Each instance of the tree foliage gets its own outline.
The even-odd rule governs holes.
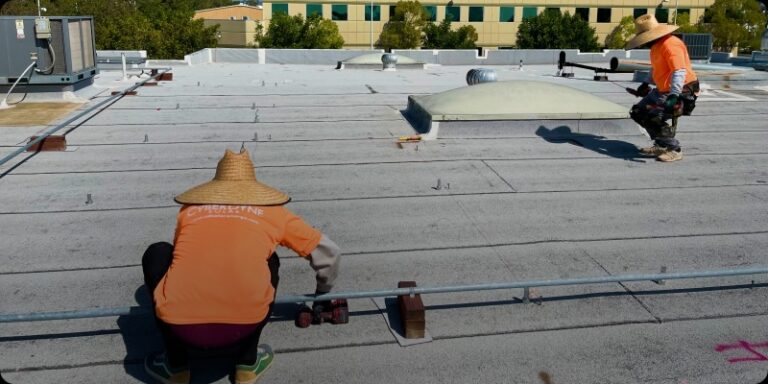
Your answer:
[[[758,2],[754,0],[716,0],[706,11],[702,18],[703,30],[712,33],[714,47],[719,50],[728,51],[737,46],[741,49],[746,51],[759,50],[761,36],[766,26],[766,15],[762,13]]]
[[[463,26],[456,30],[451,30],[451,19],[447,17],[439,24],[429,23],[424,27],[423,48],[436,49],[476,49],[475,43],[478,39],[478,35],[474,27],[470,25]]]
[[[159,59],[181,58],[186,54],[208,47],[216,47],[217,26],[205,27],[202,20],[193,20],[196,1],[188,0],[45,0],[40,3],[45,7],[48,15],[76,15],[93,16],[96,41],[96,48],[102,50],[146,50],[149,57]],[[0,10],[0,14],[29,15],[37,15],[36,0],[10,0]]]
[[[628,41],[636,34],[636,30],[633,16],[626,16],[621,19],[619,23],[606,38],[605,43],[607,49],[624,49]]]
[[[332,20],[323,19],[320,15],[314,14],[305,19],[301,14],[290,16],[282,11],[273,15],[266,33],[262,33],[263,29],[257,26],[256,45],[263,48],[292,48],[315,49],[332,49],[341,48],[345,42],[339,32],[338,27]]]
[[[400,0],[395,7],[395,14],[384,26],[376,46],[380,48],[388,49],[411,49],[419,47],[422,42],[422,34],[427,22],[428,16],[426,11],[418,0],[410,1],[406,1]]]
[[[555,10],[547,10],[534,17],[523,20],[517,32],[517,47],[523,49],[579,49],[583,51],[595,51],[599,48],[594,28],[590,27],[588,22],[577,16],[572,16],[567,12],[563,14]]]

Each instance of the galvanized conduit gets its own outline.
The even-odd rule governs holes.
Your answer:
[[[662,282],[666,280],[704,278],[764,274],[768,273],[768,266],[759,268],[690,272],[608,276],[547,280],[538,280],[519,282],[467,285],[455,286],[402,288],[386,290],[330,293],[322,295],[292,295],[278,297],[274,302],[278,304],[299,303],[315,301],[338,299],[357,299],[406,295],[480,291],[519,288],[527,290],[532,287],[581,285],[611,283],[635,281],[647,281]],[[9,314],[0,315],[0,323],[44,321],[134,315],[146,315],[152,313],[153,309],[149,307],[133,306],[135,307],[103,308],[71,311]]]
[[[16,156],[27,151],[30,148],[51,135],[88,114],[96,110],[109,103],[113,102],[122,97],[127,93],[133,91],[142,86],[148,81],[157,79],[158,77],[171,70],[168,66],[167,68],[153,68],[158,70],[157,74],[134,85],[118,94],[112,96],[83,111],[70,118],[56,126],[46,131],[30,142],[0,160],[0,166],[1,166],[12,159]]]

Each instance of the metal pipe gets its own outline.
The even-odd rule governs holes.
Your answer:
[[[435,287],[418,287],[371,291],[345,292],[331,293],[320,295],[293,295],[277,297],[275,304],[301,303],[305,302],[338,299],[355,299],[409,295],[493,290],[550,286],[561,286],[595,284],[635,281],[660,281],[678,279],[711,278],[718,277],[764,274],[768,274],[768,267],[746,269],[671,273],[637,275],[625,275],[573,278],[569,279],[539,280],[517,282]],[[133,315],[144,315],[153,313],[153,308],[136,306],[136,307],[105,308],[55,312],[7,314],[0,316],[0,323],[58,320]]]
[[[24,74],[32,68],[38,63],[35,59],[22,73],[16,80],[12,86],[10,88],[4,99],[0,102],[0,109],[7,109],[12,107],[7,104],[7,100],[10,95],[15,87],[24,76]],[[1,162],[0,165],[2,164]]]
[[[8,155],[0,159],[0,166],[1,166],[18,155],[24,152],[41,141],[47,138],[54,133],[67,126],[71,123],[75,121],[108,103],[113,102],[122,97],[127,93],[132,91],[143,85],[148,81],[153,80],[171,70],[171,68],[157,68],[158,72],[159,73],[132,86],[118,94],[114,95],[79,113],[56,126],[41,134],[35,139],[30,141],[28,144],[20,148]]]

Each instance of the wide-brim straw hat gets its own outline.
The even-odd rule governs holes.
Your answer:
[[[175,201],[181,204],[205,204],[228,205],[258,205],[262,206],[281,205],[290,201],[290,197],[286,194],[257,180],[252,162],[247,150],[241,149],[239,155],[227,149],[217,166],[216,174],[213,180],[194,187],[175,197]]]
[[[669,34],[678,29],[678,25],[660,24],[653,14],[645,14],[635,19],[636,34],[626,45],[626,49],[633,49],[640,46]]]

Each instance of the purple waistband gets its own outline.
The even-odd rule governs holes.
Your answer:
[[[170,325],[171,331],[185,343],[198,348],[218,348],[232,345],[253,333],[257,328],[259,324],[207,324],[175,325]]]

